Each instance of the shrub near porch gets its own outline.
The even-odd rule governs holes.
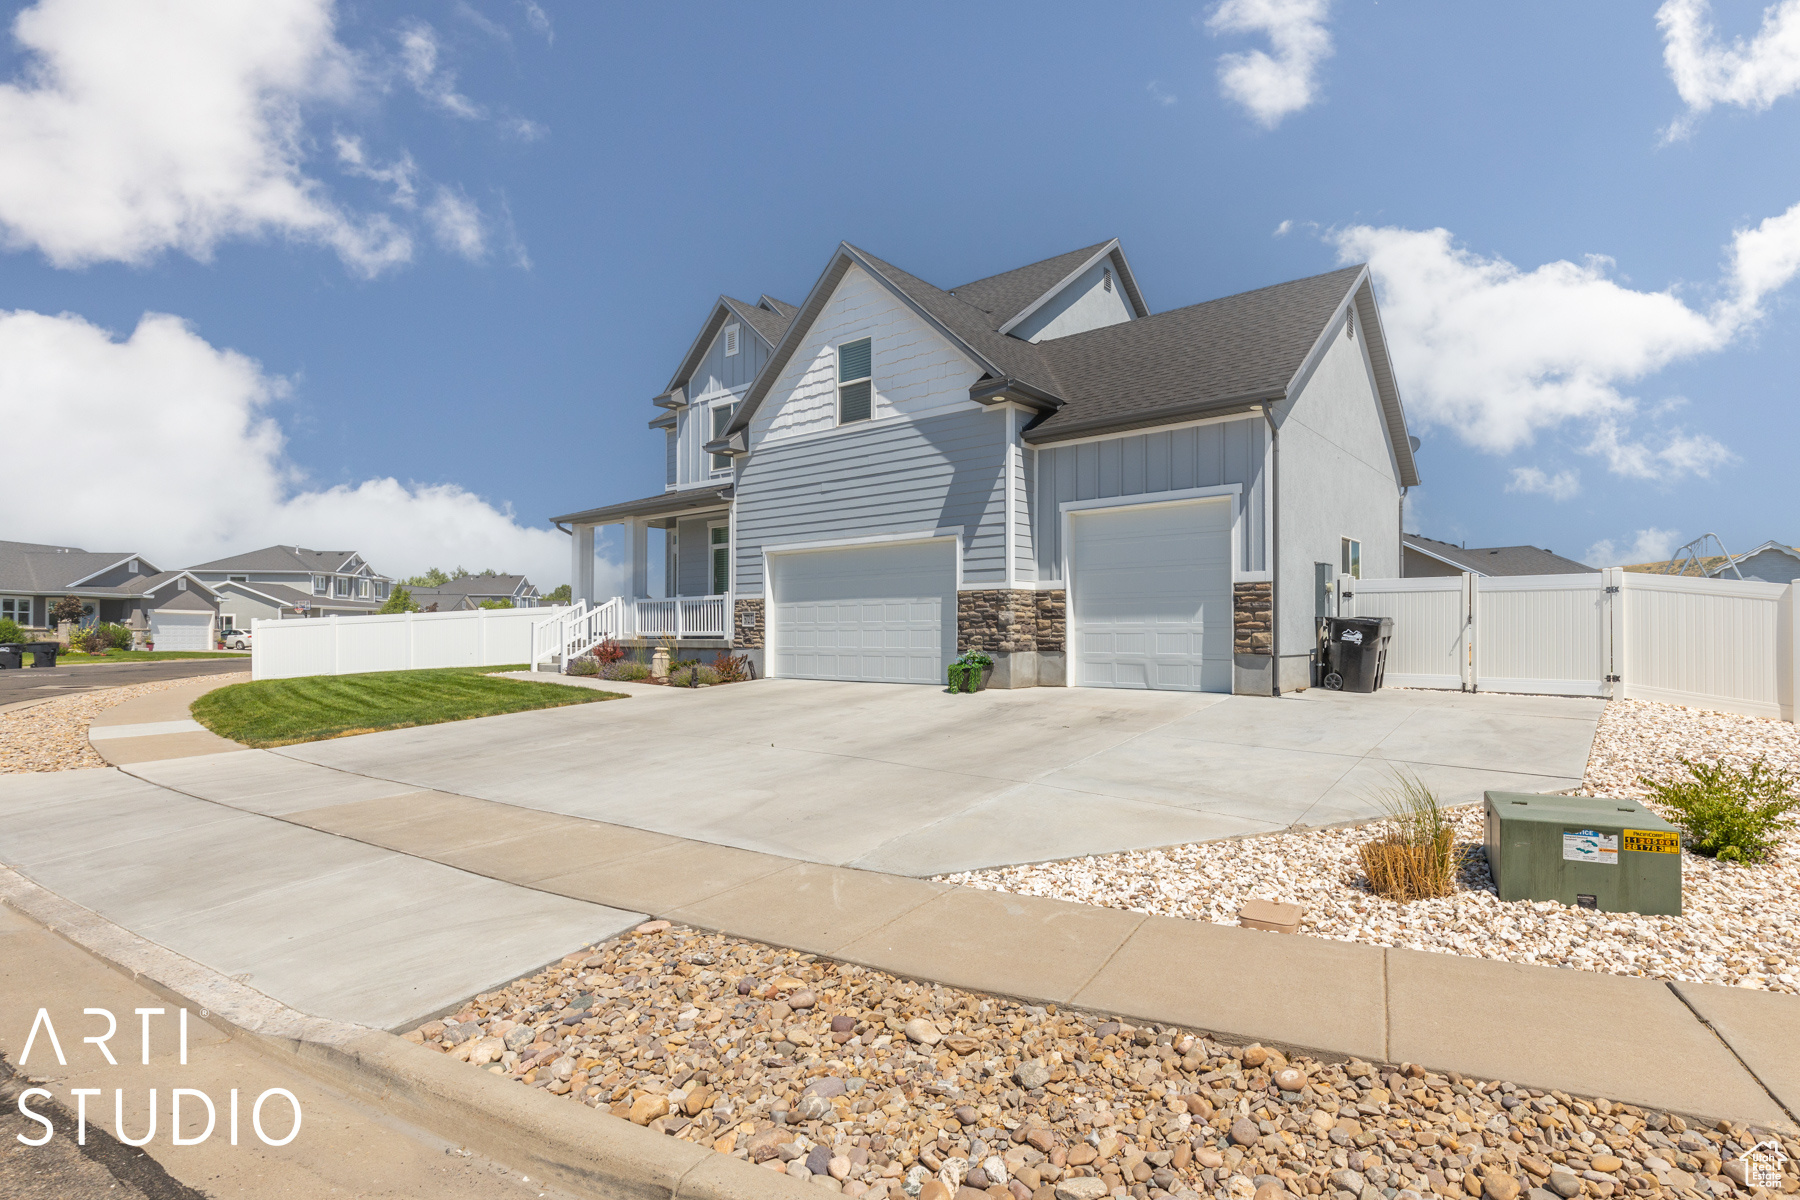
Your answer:
[[[623,698],[622,694],[494,677],[494,673],[527,669],[522,665],[389,672],[252,681],[208,692],[192,705],[193,718],[216,734],[248,746],[264,748],[378,731]]]

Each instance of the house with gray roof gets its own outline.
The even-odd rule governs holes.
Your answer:
[[[298,619],[336,615],[368,615],[379,611],[390,593],[394,580],[375,571],[357,552],[345,550],[319,551],[292,545],[275,545],[193,566],[187,570],[216,590],[221,599],[221,620],[226,628],[249,629],[255,620]]]
[[[141,555],[130,552],[91,552],[75,547],[0,540],[0,618],[10,618],[27,629],[49,635],[55,632],[50,619],[51,608],[64,596],[76,596],[82,603],[81,627],[105,622],[127,626],[140,637],[165,650],[211,650],[218,634],[218,596],[192,572],[163,570]]]
[[[552,519],[572,534],[574,598],[599,610],[582,635],[732,647],[769,676],[942,684],[949,661],[973,650],[995,659],[992,686],[1085,686],[1270,693],[1308,686],[1322,584],[1342,569],[1388,578],[1401,574],[1401,499],[1420,479],[1368,269],[1361,265],[1160,312],[1152,311],[1117,239],[952,287],[938,287],[849,243],[840,244],[802,304],[718,298],[664,388],[651,401],[665,446],[666,482],[660,494],[569,511]],[[629,565],[624,596],[595,595],[594,530],[621,525]],[[660,557],[663,587],[650,594],[651,563]]]
[[[538,589],[523,575],[496,574],[462,575],[438,587],[408,586],[408,592],[422,611],[450,611],[479,609],[483,603],[494,604],[507,603],[516,608],[538,607],[540,603]]]
[[[1406,533],[1403,537],[1403,577],[1453,576],[1470,573],[1480,576],[1513,576],[1593,573],[1597,568],[1556,554],[1549,549],[1530,546],[1472,548]]]
[[[1789,544],[1770,540],[1727,562],[1721,562],[1708,572],[1712,577],[1719,578],[1751,580],[1787,584],[1800,578],[1800,550]]]

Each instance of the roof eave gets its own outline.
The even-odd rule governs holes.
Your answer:
[[[1286,396],[1286,390],[1277,388],[1166,407],[1152,412],[1104,416],[1058,426],[1049,432],[1036,433],[1028,428],[1022,435],[1025,441],[1040,445],[1113,432],[1124,432],[1204,418],[1228,416],[1258,411]]]

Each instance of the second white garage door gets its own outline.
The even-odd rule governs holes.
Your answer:
[[[171,613],[153,612],[150,621],[152,640],[157,651],[189,651],[214,649],[211,643],[212,618],[210,613]]]
[[[955,543],[946,539],[928,542],[774,554],[769,559],[770,619],[774,673],[778,677],[940,684],[956,638]]]
[[[1232,499],[1222,498],[1072,513],[1070,577],[1076,684],[1088,686],[1168,690],[1231,691],[1233,662],[1231,542]]]

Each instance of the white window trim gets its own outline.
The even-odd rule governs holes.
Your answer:
[[[1068,668],[1065,672],[1065,687],[1078,687],[1075,646],[1077,633],[1076,602],[1077,581],[1072,570],[1073,519],[1078,515],[1097,511],[1155,507],[1164,504],[1196,504],[1225,501],[1231,505],[1230,541],[1230,581],[1234,588],[1245,577],[1240,567],[1242,546],[1244,506],[1242,502],[1243,484],[1232,484],[1078,501],[1063,501],[1059,505],[1061,575],[1065,593],[1065,656]]]
[[[724,357],[737,356],[741,348],[741,327],[737,322],[725,326],[721,332],[721,338]]]
[[[1340,535],[1340,573],[1359,581],[1362,577],[1360,556],[1361,548],[1361,540],[1347,535]],[[1351,571],[1343,562],[1346,543],[1356,546],[1356,552],[1354,565],[1355,569]]]
[[[709,454],[702,450],[707,459],[708,477],[706,482],[710,484],[713,480],[730,475],[732,470],[732,459],[728,456]],[[737,398],[728,395],[726,398],[707,405],[707,436],[702,443],[713,440],[720,435],[712,432],[716,425],[716,412],[721,409],[730,410],[739,402]],[[714,458],[724,458],[725,462],[722,467],[714,462]]]
[[[218,619],[221,634],[226,631],[238,632],[235,613],[220,612]]]
[[[833,348],[834,400],[834,427],[839,428],[859,425],[876,420],[876,394],[873,387],[873,334],[863,334],[838,341]],[[866,381],[869,385],[869,416],[847,423],[842,416],[842,391],[846,385]],[[869,374],[848,380],[842,379],[841,362],[841,352],[844,346],[861,341],[868,341],[870,350]]]
[[[35,605],[33,596],[19,595],[0,595],[0,600],[10,600],[24,605],[26,618],[20,622],[15,614],[13,619],[23,626],[29,627],[33,626],[32,618],[35,614]]]

